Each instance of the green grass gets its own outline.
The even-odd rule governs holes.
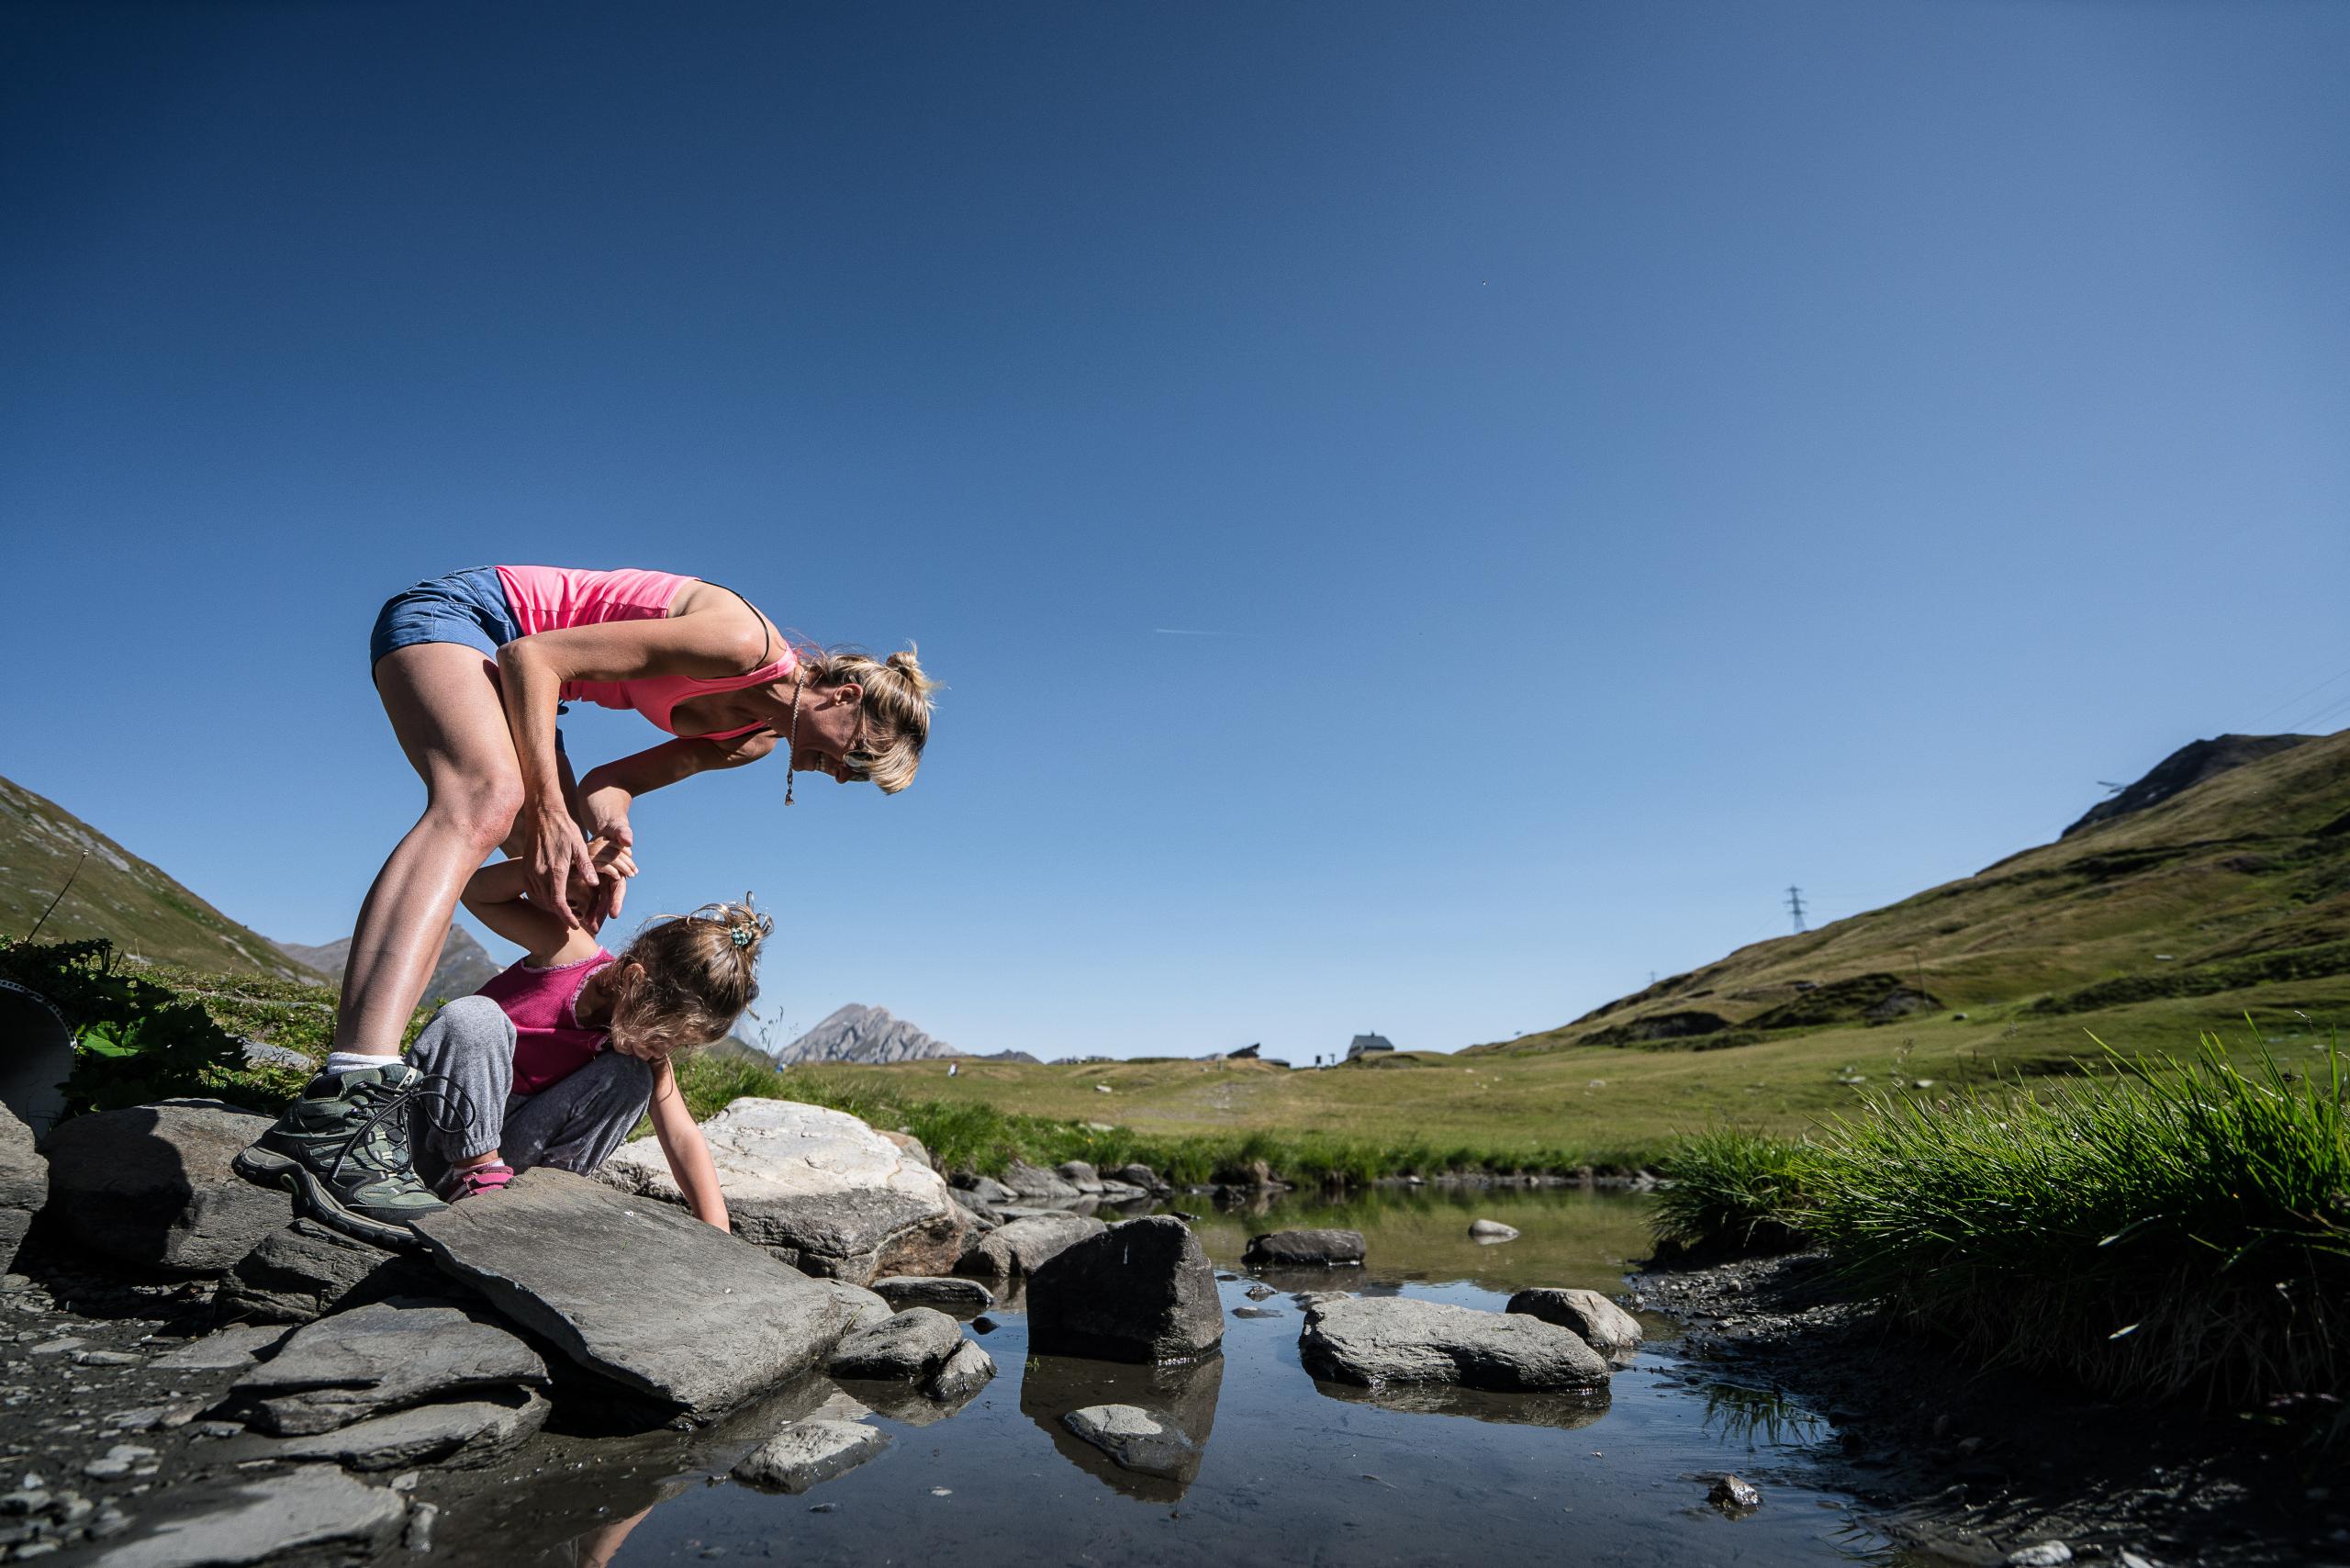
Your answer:
[[[1674,1249],[1780,1250],[1802,1243],[1799,1217],[1807,1206],[1809,1174],[1816,1152],[1807,1141],[1720,1126],[1678,1140],[1662,1164],[1671,1183],[1659,1193],[1652,1224],[1657,1240]]]
[[[2318,1062],[2292,1065],[2205,1036],[2193,1058],[2159,1064],[2119,1058],[2064,1080],[1930,1100],[1878,1094],[1798,1145],[1764,1134],[1718,1129],[1691,1137],[1666,1160],[1697,1188],[1667,1199],[1664,1232],[1681,1242],[1730,1241],[1767,1222],[1825,1245],[1855,1290],[1960,1341],[1976,1358],[2061,1372],[2109,1394],[2155,1397],[2194,1394],[2238,1405],[2343,1394],[2350,1346],[2350,1130],[2341,1058],[2330,1044]]]

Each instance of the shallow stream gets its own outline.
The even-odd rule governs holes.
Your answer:
[[[1025,1316],[1008,1300],[979,1338],[1001,1369],[989,1386],[954,1414],[859,1383],[846,1386],[891,1442],[863,1466],[800,1495],[765,1495],[723,1479],[733,1461],[782,1423],[844,1392],[821,1380],[702,1433],[599,1438],[549,1435],[448,1501],[435,1540],[435,1562],[639,1565],[741,1560],[811,1564],[1011,1564],[1572,1562],[1680,1567],[1890,1562],[1887,1546],[1820,1477],[1827,1425],[1767,1393],[1723,1384],[1673,1353],[1670,1324],[1649,1319],[1651,1341],[1597,1410],[1530,1395],[1381,1396],[1309,1377],[1298,1361],[1298,1288],[1395,1293],[1496,1310],[1521,1286],[1585,1286],[1619,1294],[1628,1260],[1646,1250],[1646,1200],[1632,1194],[1554,1191],[1372,1193],[1341,1204],[1290,1198],[1251,1213],[1198,1209],[1197,1232],[1221,1272],[1235,1273],[1248,1235],[1289,1226],[1345,1226],[1366,1233],[1368,1267],[1267,1278],[1280,1294],[1251,1301],[1248,1275],[1221,1282],[1228,1326],[1222,1355],[1195,1369],[1158,1371],[1027,1354]],[[1169,1416],[1204,1447],[1196,1474],[1175,1481],[1127,1473],[1061,1428],[1061,1414],[1095,1403],[1133,1403]],[[1727,1470],[1760,1487],[1762,1506],[1734,1519],[1707,1506],[1708,1485]],[[1517,1240],[1479,1246],[1465,1232],[1479,1215],[1517,1226]]]

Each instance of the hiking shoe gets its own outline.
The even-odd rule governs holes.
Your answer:
[[[426,1075],[403,1061],[388,1061],[385,1067],[319,1075],[262,1136],[231,1161],[239,1174],[260,1184],[284,1187],[294,1194],[297,1209],[331,1228],[379,1246],[413,1246],[412,1222],[447,1207],[415,1176],[408,1148],[411,1111],[426,1086]]]
[[[512,1168],[502,1160],[493,1160],[476,1166],[453,1170],[441,1181],[436,1189],[438,1195],[444,1203],[453,1204],[462,1199],[503,1190],[511,1182],[516,1173]]]

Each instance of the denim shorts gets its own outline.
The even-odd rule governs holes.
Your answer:
[[[494,661],[500,646],[523,635],[495,567],[482,566],[420,582],[386,601],[375,622],[370,643],[370,668],[395,649],[423,643],[456,643],[477,650]]]

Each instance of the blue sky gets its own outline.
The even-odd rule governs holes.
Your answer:
[[[948,685],[921,781],[897,799],[816,781],[784,812],[779,766],[696,780],[639,806],[642,913],[755,890],[791,932],[766,980],[786,1033],[851,1000],[886,1006],[966,1049],[1130,1055],[1237,1047],[1307,1059],[1366,1030],[1442,1049],[1540,1027],[1784,926],[1783,889],[1801,883],[1818,922],[1883,903],[2049,837],[2100,793],[2199,734],[2350,723],[2340,598],[2350,554],[2350,214],[2339,180],[2350,146],[2350,10],[2316,5],[1855,5],[15,6],[0,14],[0,508],[11,570],[0,771],[60,801],[263,933],[331,939],[421,801],[365,678],[374,609],[408,581],[494,560],[660,566],[725,581],[809,637],[921,651]],[[660,738],[633,715],[578,713],[566,734],[591,758]]]

